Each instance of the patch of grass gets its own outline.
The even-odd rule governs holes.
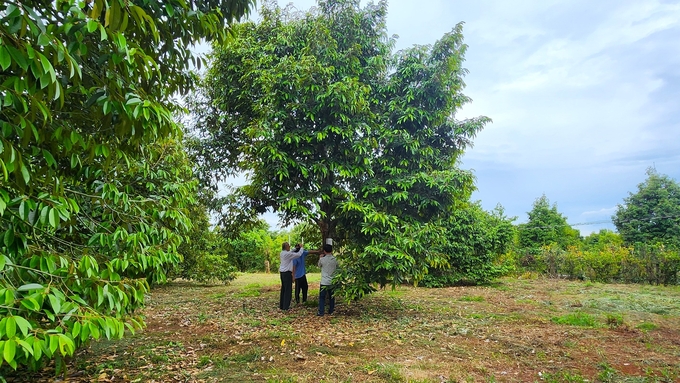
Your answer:
[[[623,315],[619,313],[607,313],[606,316],[606,324],[611,328],[619,328],[623,326],[624,322]]]
[[[283,317],[279,318],[276,318],[267,320],[267,325],[274,326],[282,326],[282,325],[291,323],[294,319],[291,317]]]
[[[591,315],[586,313],[580,312],[570,313],[559,317],[555,317],[551,318],[552,322],[559,324],[582,327],[599,327],[597,320]]]
[[[458,299],[459,301],[472,302],[482,302],[485,300],[484,297],[480,296],[464,296]]]
[[[262,325],[262,321],[258,319],[252,318],[247,318],[242,318],[239,322],[239,323],[250,326],[251,327],[258,327]]]
[[[574,373],[567,371],[561,371],[553,374],[547,373],[542,375],[542,380],[547,383],[584,383],[590,381],[583,377],[578,373]]]
[[[204,367],[212,363],[212,361],[210,357],[206,355],[204,355],[200,357],[198,363],[197,362],[197,367]]]
[[[406,294],[404,293],[408,290],[400,289],[395,289],[397,288],[393,289],[385,289],[385,291],[386,295],[394,297],[402,297]]]
[[[370,375],[374,374],[379,377],[383,378],[385,382],[392,383],[401,383],[405,381],[405,379],[401,372],[401,368],[397,365],[392,363],[384,363],[372,362],[362,367],[364,371],[365,371]]]
[[[218,293],[210,296],[211,299],[214,299],[216,300],[227,297],[226,296],[226,293]]]
[[[607,363],[601,363],[597,366],[601,369],[597,376],[597,381],[606,383],[611,382],[616,382],[620,381],[618,377],[618,371],[612,367]]]
[[[249,363],[259,361],[263,355],[263,351],[260,347],[256,347],[245,353],[233,355],[228,357],[227,360],[238,363]]]
[[[259,289],[252,289],[250,290],[245,290],[238,293],[235,295],[238,297],[244,298],[245,297],[258,297],[262,294],[261,293]]]
[[[279,339],[290,339],[295,337],[295,335],[288,329],[283,330],[273,329],[270,329],[266,330],[265,334],[268,338]]]
[[[658,329],[658,327],[656,324],[649,322],[644,322],[637,325],[636,328],[641,330],[644,331],[652,331]]]

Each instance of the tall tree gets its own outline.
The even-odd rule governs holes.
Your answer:
[[[364,286],[371,282],[400,282],[407,275],[421,275],[433,260],[430,253],[413,242],[413,233],[424,233],[428,223],[453,206],[457,200],[466,200],[473,187],[473,174],[456,167],[456,160],[489,118],[483,117],[461,121],[454,119],[458,108],[471,100],[462,94],[466,70],[462,66],[467,46],[463,43],[462,24],[457,25],[432,46],[417,46],[392,55],[394,40],[387,37],[385,22],[387,7],[385,0],[361,8],[358,0],[320,0],[317,7],[305,13],[294,12],[292,8],[281,9],[273,2],[266,2],[261,12],[261,22],[241,24],[234,29],[236,38],[223,45],[214,45],[213,62],[194,101],[195,127],[200,139],[196,152],[200,162],[210,173],[204,178],[215,180],[234,172],[246,172],[250,183],[237,191],[239,206],[259,214],[269,208],[279,213],[284,222],[312,222],[318,226],[322,238],[331,238],[354,250],[351,268],[356,271],[354,281],[361,280]]]
[[[182,131],[172,115],[181,108],[170,98],[176,93],[187,93],[195,78],[189,68],[202,62],[189,51],[190,45],[205,39],[226,39],[226,24],[247,12],[253,0],[169,0],[109,0],[75,1],[11,0],[0,2],[0,247],[0,347],[3,351],[0,365],[38,367],[52,357],[60,368],[62,359],[91,338],[123,336],[125,329],[139,326],[140,316],[134,312],[143,304],[149,281],[163,281],[165,266],[179,261],[176,249],[190,223],[184,209],[194,193],[190,164],[179,142]]]
[[[637,193],[629,193],[628,197],[624,199],[624,203],[617,206],[617,211],[612,218],[617,230],[627,244],[660,242],[680,247],[680,184],[675,180],[659,173],[650,167],[647,171],[647,179],[639,185]]]
[[[528,212],[528,222],[524,224],[519,225],[519,246],[523,248],[538,248],[545,245],[556,244],[565,249],[568,245],[577,245],[580,238],[579,232],[571,227],[567,222],[566,218],[558,211],[556,204],[550,205],[549,199],[543,195],[536,199],[533,205],[532,210]]]

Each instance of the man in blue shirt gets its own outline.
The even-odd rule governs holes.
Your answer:
[[[308,290],[308,284],[306,276],[305,260],[307,256],[310,252],[306,250],[302,249],[302,254],[300,257],[293,260],[293,270],[295,281],[295,300],[296,304],[300,304],[300,293],[302,293],[302,301],[304,304],[307,300]]]

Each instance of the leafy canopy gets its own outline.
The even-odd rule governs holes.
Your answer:
[[[617,206],[617,211],[612,218],[615,226],[626,244],[645,243],[650,244],[659,242],[678,247],[680,243],[680,184],[675,180],[659,173],[651,167],[647,172],[647,179],[639,185],[637,193],[630,193],[628,197],[624,199],[624,203]]]
[[[229,174],[246,173],[249,184],[236,190],[230,211],[261,213],[270,208],[279,213],[284,222],[309,222],[318,226],[322,238],[331,238],[345,248],[346,278],[359,288],[355,293],[361,296],[371,282],[398,283],[409,277],[419,279],[438,258],[416,240],[435,234],[431,223],[460,201],[466,201],[473,188],[473,174],[456,167],[457,159],[489,118],[483,117],[460,121],[455,118],[456,113],[469,99],[462,92],[466,70],[462,67],[466,48],[460,23],[433,45],[417,46],[392,54],[393,40],[386,35],[387,2],[383,1],[361,7],[358,0],[321,0],[315,8],[303,13],[267,1],[261,10],[262,20],[234,26],[235,38],[222,45],[214,45],[213,61],[193,102],[195,151],[199,166],[207,172],[201,178],[214,184]],[[227,216],[222,224],[232,222]]]
[[[524,224],[519,225],[519,247],[529,249],[536,249],[548,245],[555,244],[564,249],[571,245],[575,245],[579,243],[580,237],[578,230],[573,229],[567,222],[566,218],[557,209],[557,204],[550,205],[549,199],[543,195],[536,199],[533,205],[532,210],[528,212],[528,222]]]
[[[12,1],[0,2],[0,352],[0,365],[37,367],[54,357],[60,370],[63,357],[72,355],[77,347],[93,338],[116,338],[142,324],[136,310],[143,304],[149,281],[163,282],[166,266],[180,261],[176,250],[190,224],[184,209],[196,193],[189,162],[179,142],[182,133],[173,116],[180,109],[170,96],[190,90],[195,79],[188,69],[201,63],[188,48],[202,39],[226,39],[226,24],[247,12],[253,0],[172,0]]]

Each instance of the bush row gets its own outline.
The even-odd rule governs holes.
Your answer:
[[[515,253],[517,268],[520,272],[530,271],[542,273],[552,277],[560,277],[595,281],[608,283],[612,282],[625,283],[645,283],[661,285],[671,285],[678,284],[680,277],[680,252],[674,249],[670,249],[660,244],[654,245],[641,244],[634,246],[610,245],[598,249],[584,250],[574,247],[570,247],[564,250],[555,245],[545,246],[538,249],[525,249]]]

